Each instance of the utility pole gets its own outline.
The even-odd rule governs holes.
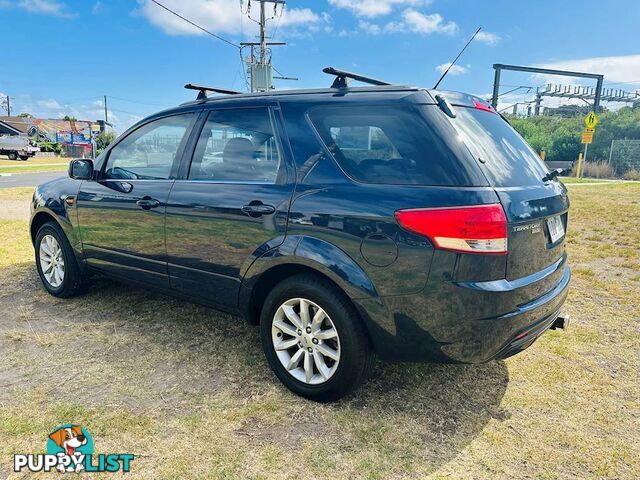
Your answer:
[[[108,118],[107,101],[107,97],[108,96],[104,95],[104,114],[105,128],[106,130],[106,126],[108,123]]]
[[[536,91],[535,105],[534,114],[536,116],[540,115],[541,104],[542,100],[542,96],[539,91],[539,88],[537,88]]]
[[[273,89],[273,78],[277,78],[289,80],[297,80],[297,78],[281,77],[274,77],[272,64],[268,49],[271,46],[281,46],[287,44],[283,42],[268,42],[267,27],[267,23],[270,19],[267,18],[266,10],[267,4],[274,4],[274,11],[280,4],[283,9],[286,4],[286,0],[258,0],[260,4],[260,14],[259,21],[249,17],[252,20],[259,24],[259,42],[241,42],[241,48],[250,47],[250,55],[246,61],[249,71],[251,92],[260,91],[268,91]],[[254,55],[254,51],[255,47],[259,47],[257,59]]]
[[[11,109],[10,98],[7,94],[6,99],[6,100],[0,102],[0,107],[4,107],[7,112],[7,115],[10,116],[11,114]]]
[[[261,0],[260,3],[260,61],[259,59],[261,65],[266,65],[266,22],[265,1]]]

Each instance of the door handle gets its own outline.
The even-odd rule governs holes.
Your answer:
[[[276,209],[274,206],[268,205],[258,201],[253,201],[248,204],[243,206],[241,209],[242,212],[252,217],[257,217],[274,213]]]
[[[136,204],[145,210],[149,210],[149,209],[158,207],[161,203],[157,200],[147,196],[146,196],[136,202]]]

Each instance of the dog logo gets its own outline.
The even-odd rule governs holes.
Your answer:
[[[71,458],[78,458],[77,452],[85,456],[93,454],[93,442],[88,432],[82,427],[78,425],[64,425],[50,433],[47,445],[47,453],[59,456],[63,454]],[[76,462],[71,471],[79,472],[84,470],[84,464]],[[68,466],[66,467],[59,463],[57,467],[59,471],[70,471]]]
[[[62,473],[83,473],[106,472],[112,473],[120,471],[125,473],[130,471],[131,463],[135,458],[133,454],[126,453],[116,454],[94,454],[94,443],[92,437],[84,427],[74,424],[65,424],[55,429],[49,434],[46,447],[46,454],[14,454],[14,472],[21,472],[25,470],[33,472],[48,472],[56,470]]]

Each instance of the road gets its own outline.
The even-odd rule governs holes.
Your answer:
[[[21,173],[10,174],[4,173],[0,175],[0,188],[25,187],[36,186],[41,183],[66,175],[65,172],[56,171],[54,172]]]

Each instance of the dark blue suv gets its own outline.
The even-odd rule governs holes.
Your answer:
[[[119,137],[97,160],[73,160],[67,177],[38,186],[33,198],[31,228],[38,272],[48,292],[63,298],[80,292],[93,271],[179,296],[239,315],[259,326],[265,355],[276,375],[293,392],[318,401],[335,400],[359,385],[369,373],[375,354],[384,360],[479,363],[508,357],[526,348],[547,329],[562,325],[561,311],[570,278],[564,242],[569,204],[564,186],[549,173],[537,155],[501,116],[481,99],[463,94],[392,85],[205,97],[146,118]]]

